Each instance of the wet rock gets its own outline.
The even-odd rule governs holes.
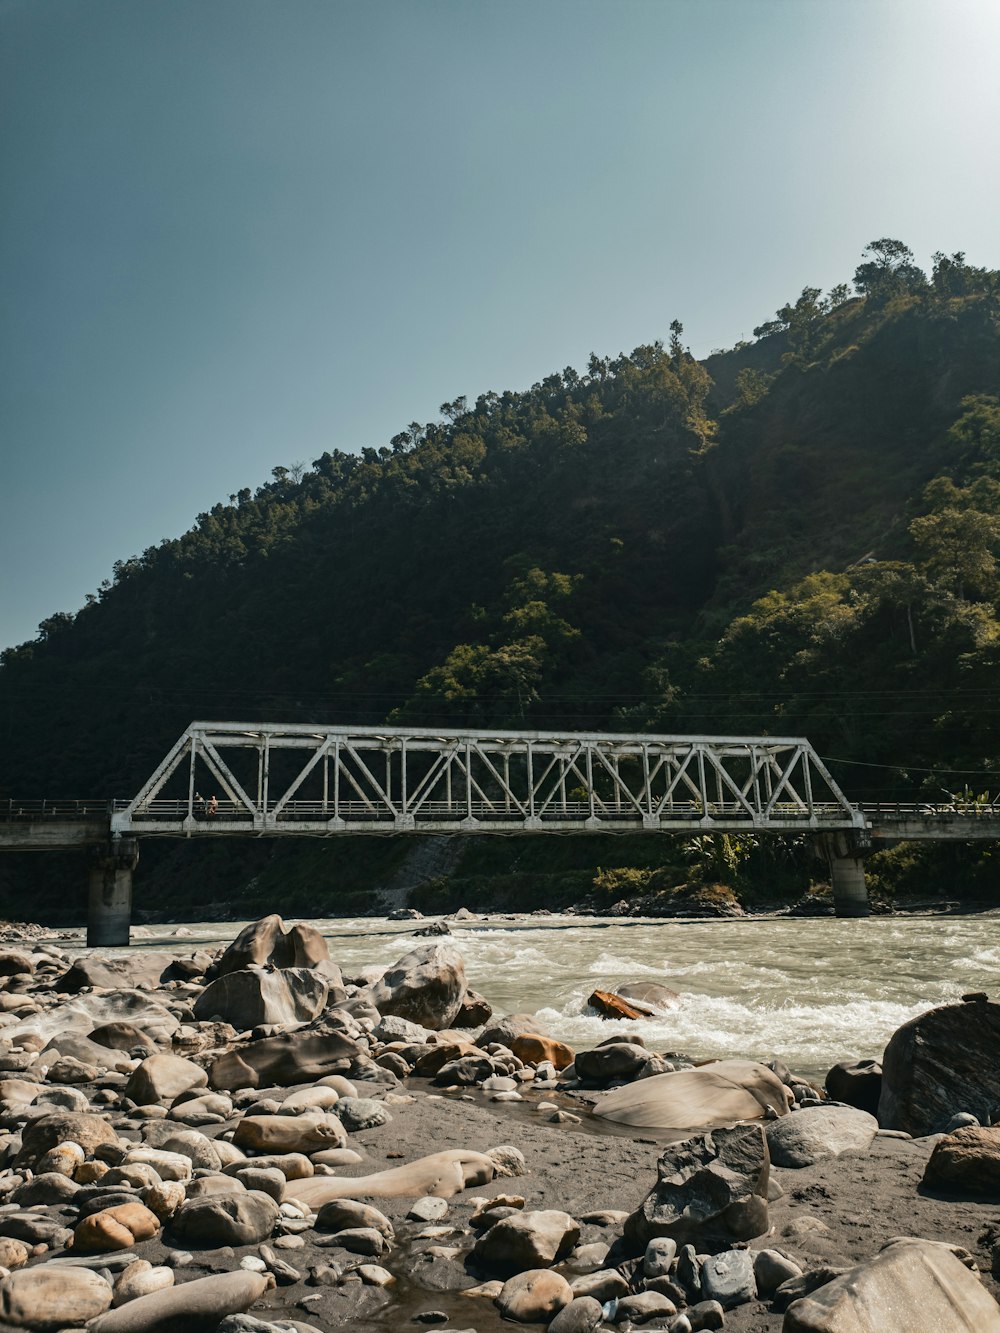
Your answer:
[[[878,1121],[865,1111],[850,1106],[818,1106],[804,1109],[767,1125],[766,1132],[771,1162],[778,1167],[801,1168],[825,1159],[838,1156],[845,1151],[867,1152],[878,1129]]]
[[[926,1166],[922,1183],[932,1189],[960,1191],[1000,1199],[1000,1127],[982,1127],[971,1126],[961,1128],[936,1142]]]
[[[933,1329],[937,1333],[963,1333],[974,1328],[977,1333],[1000,1332],[1000,1307],[975,1276],[944,1246],[914,1238],[895,1241],[876,1255],[788,1306],[783,1325],[784,1333],[852,1333],[859,1329],[885,1329],[890,1311],[891,1327],[898,1329]]]
[[[547,1269],[520,1272],[505,1283],[495,1303],[504,1319],[522,1323],[547,1323],[573,1300],[572,1290],[565,1278]]]
[[[779,1078],[765,1066],[753,1061],[725,1060],[697,1068],[656,1075],[615,1090],[600,1098],[594,1108],[594,1114],[600,1118],[637,1127],[689,1129],[703,1128],[708,1125],[762,1117],[766,1114],[784,1115],[788,1110],[787,1093]]]
[[[36,1330],[55,1330],[83,1325],[108,1309],[112,1299],[112,1287],[97,1273],[84,1268],[43,1266],[14,1273],[0,1281],[0,1319],[5,1325]]]
[[[125,1094],[138,1105],[159,1104],[167,1105],[183,1093],[192,1089],[206,1086],[208,1080],[205,1070],[192,1061],[166,1053],[158,1053],[145,1058],[132,1073],[125,1087]]]
[[[502,1219],[480,1237],[472,1251],[473,1260],[487,1272],[506,1277],[528,1270],[546,1267],[565,1258],[579,1241],[580,1227],[567,1213],[557,1210],[540,1210],[526,1212]]]
[[[460,1010],[466,991],[464,962],[452,944],[438,942],[414,949],[396,962],[370,990],[370,999],[380,1013],[397,1015],[435,1031],[449,1028]]]
[[[246,1044],[214,1061],[209,1072],[209,1083],[216,1090],[226,1090],[311,1083],[346,1070],[358,1053],[357,1042],[337,1032],[314,1032],[306,1030],[262,1039]]]
[[[649,981],[635,981],[615,987],[617,995],[627,1000],[637,1002],[656,1011],[669,1011],[679,1007],[681,1000],[679,993],[661,984]]]
[[[259,1192],[245,1190],[238,1193],[188,1199],[178,1209],[171,1220],[171,1232],[185,1245],[216,1247],[227,1245],[237,1246],[257,1244],[270,1236],[280,1214],[278,1206],[270,1196]]]
[[[882,1067],[880,1062],[870,1059],[837,1063],[827,1072],[824,1088],[831,1099],[863,1110],[877,1117],[882,1083]]]
[[[284,1027],[312,1020],[321,1012],[327,1001],[329,988],[326,978],[310,968],[292,968],[271,972],[253,968],[225,973],[205,987],[193,1005],[195,1018],[200,1020],[221,1019],[242,1030],[268,1024]]]
[[[282,918],[275,913],[248,925],[226,949],[217,961],[208,968],[205,974],[207,981],[254,966],[262,967],[268,965],[278,969],[295,968],[314,968],[323,963],[329,963],[329,953],[325,940],[315,928],[305,923],[299,923],[286,930]]]
[[[268,1279],[260,1274],[240,1270],[193,1280],[142,1297],[101,1315],[89,1325],[89,1333],[174,1333],[182,1328],[187,1333],[212,1333],[226,1315],[245,1312],[266,1291]]]
[[[658,1180],[639,1208],[627,1220],[624,1233],[633,1243],[644,1248],[654,1237],[671,1237],[680,1245],[691,1244],[705,1250],[718,1250],[765,1233],[769,1227],[767,1197],[769,1161],[766,1139],[761,1125],[751,1124],[716,1130],[666,1147],[657,1164]]]
[[[891,1037],[883,1055],[883,1078],[878,1113],[879,1124],[884,1128],[904,1130],[914,1136],[929,1134],[958,1111],[968,1112],[987,1124],[1000,1102],[1000,1003],[949,1004],[923,1013],[902,1026]]]
[[[588,997],[588,1004],[598,1012],[602,1018],[636,1020],[653,1016],[653,1010],[648,1006],[631,1002],[614,993],[597,989]]]

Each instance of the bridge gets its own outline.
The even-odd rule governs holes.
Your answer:
[[[809,742],[801,738],[621,734],[199,722],[190,725],[131,801],[10,803],[0,811],[0,850],[91,850],[88,944],[128,943],[133,875],[142,838],[323,837],[357,834],[530,834],[755,832],[816,837],[829,860],[836,911],[848,917],[868,914],[863,858],[875,840],[1000,838],[1000,805],[860,805],[850,802]]]

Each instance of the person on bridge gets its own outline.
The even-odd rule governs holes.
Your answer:
[[[209,818],[217,816],[218,811],[218,802],[217,798],[213,793],[208,800],[206,813]]]
[[[193,802],[194,812],[196,816],[204,816],[206,809],[206,802],[204,797],[197,791],[194,794]]]

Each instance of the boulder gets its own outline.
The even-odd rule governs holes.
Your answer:
[[[189,1198],[174,1212],[170,1225],[171,1232],[182,1244],[215,1248],[228,1245],[239,1246],[258,1244],[269,1237],[280,1215],[279,1206],[273,1198],[262,1192],[241,1190],[237,1192]]]
[[[450,943],[436,942],[416,948],[399,959],[370,989],[369,997],[380,1013],[397,1015],[435,1031],[449,1028],[460,1011],[466,992],[464,964],[456,949]]]
[[[882,1082],[882,1067],[879,1061],[868,1059],[841,1062],[831,1068],[826,1075],[825,1088],[829,1098],[866,1111],[877,1118]]]
[[[457,1028],[468,1028],[479,1027],[489,1021],[493,1013],[492,1007],[486,998],[470,988],[466,992],[460,1007],[451,1025]]]
[[[767,1125],[766,1130],[770,1160],[775,1166],[796,1168],[809,1166],[821,1160],[837,1156],[846,1151],[867,1152],[878,1129],[878,1122],[873,1116],[857,1108],[840,1105],[807,1107]]]
[[[135,1299],[172,1286],[174,1282],[174,1270],[167,1267],[154,1267],[149,1261],[139,1259],[129,1264],[116,1279],[113,1290],[113,1305],[117,1307]]]
[[[62,1039],[69,1033],[82,1038],[100,1024],[117,1021],[127,1021],[145,1029],[154,1042],[167,1041],[178,1026],[178,1019],[147,992],[127,989],[74,995],[65,1001],[28,1016],[15,1024],[4,1028],[4,1037],[13,1040],[29,1034],[39,1034],[51,1045],[68,1054],[78,1054],[62,1045]],[[101,1050],[94,1042],[91,1047]]]
[[[390,1220],[378,1208],[350,1199],[335,1199],[323,1205],[319,1210],[316,1220],[316,1229],[337,1232],[351,1229],[370,1229],[376,1231],[390,1242],[394,1240],[394,1229]]]
[[[76,959],[66,972],[54,982],[52,988],[56,991],[73,994],[88,986],[108,989],[131,988],[142,985],[154,988],[158,985],[162,973],[172,960],[172,956],[165,953],[137,951],[121,957],[105,958],[93,956]]]
[[[771,1111],[783,1116],[788,1110],[788,1095],[779,1078],[767,1067],[756,1062],[740,1060],[722,1060],[702,1067],[655,1075],[609,1093],[599,1099],[594,1108],[596,1117],[637,1127],[672,1129],[696,1129],[716,1124],[759,1118]]]
[[[768,1231],[768,1203],[769,1159],[764,1128],[756,1123],[715,1130],[666,1147],[657,1164],[658,1180],[639,1208],[626,1220],[625,1235],[633,1245],[643,1250],[654,1237],[671,1237],[680,1246],[689,1244],[702,1251],[730,1248],[734,1242],[751,1239]]]
[[[682,999],[679,993],[661,984],[649,981],[638,981],[620,985],[615,988],[616,994],[627,1000],[647,1006],[653,1010],[663,1012],[678,1008]]]
[[[94,1212],[79,1221],[74,1231],[73,1244],[74,1249],[83,1253],[111,1251],[129,1249],[135,1244],[155,1236],[160,1228],[159,1218],[149,1208],[138,1202],[129,1202]]]
[[[0,977],[20,976],[31,975],[34,970],[34,966],[29,956],[16,950],[0,950]]]
[[[56,1330],[83,1325],[108,1309],[112,1299],[112,1287],[97,1273],[85,1268],[43,1265],[32,1269],[15,1272],[0,1281],[0,1321],[6,1326],[36,1330]]]
[[[480,1237],[473,1248],[472,1257],[476,1264],[492,1275],[506,1278],[523,1271],[548,1267],[565,1258],[575,1246],[580,1236],[580,1227],[567,1213],[557,1210],[541,1210],[516,1213],[497,1222]]]
[[[208,1077],[204,1069],[190,1060],[165,1053],[158,1053],[145,1058],[132,1073],[124,1089],[124,1094],[138,1105],[168,1105],[184,1092],[207,1085]]]
[[[536,1016],[524,1014],[510,1014],[492,1021],[476,1039],[476,1044],[485,1049],[489,1045],[498,1044],[511,1048],[515,1038],[524,1035],[549,1036],[546,1028]]]
[[[145,1031],[134,1024],[122,1021],[101,1024],[88,1034],[90,1042],[109,1049],[128,1052],[145,1047],[149,1054],[155,1053],[156,1044]]]
[[[548,1325],[548,1333],[592,1333],[599,1328],[603,1318],[603,1307],[600,1301],[589,1295],[575,1295],[570,1303],[563,1308]],[[571,1287],[571,1293],[575,1293],[575,1287]]]
[[[487,1183],[500,1173],[494,1160],[488,1155],[469,1150],[453,1149],[431,1154],[403,1166],[387,1169],[368,1176],[345,1178],[326,1176],[290,1181],[285,1197],[307,1203],[313,1210],[332,1199],[351,1198],[355,1199],[401,1197],[418,1198],[425,1195],[447,1198],[467,1188]]]
[[[603,1018],[636,1020],[653,1016],[653,1010],[648,1006],[631,1002],[614,993],[597,989],[588,997],[588,1002]]]
[[[101,1315],[88,1326],[88,1333],[179,1333],[212,1333],[222,1319],[231,1314],[244,1312],[263,1295],[268,1285],[268,1279],[260,1273],[238,1270],[189,1281],[139,1298]]]
[[[702,1295],[709,1300],[715,1300],[726,1310],[756,1299],[757,1291],[753,1256],[747,1249],[731,1249],[705,1258],[700,1269]]]
[[[268,1153],[302,1153],[307,1154],[321,1150],[347,1146],[347,1132],[338,1116],[321,1112],[293,1116],[271,1115],[246,1115],[236,1127],[232,1142],[240,1149]]]
[[[916,1137],[932,1133],[958,1112],[969,1112],[988,1124],[1000,1102],[1000,1004],[976,1001],[942,1006],[917,1016],[898,1029],[889,1040],[882,1059],[883,1078],[878,1111],[879,1124],[884,1128],[902,1130]]]
[[[367,1098],[359,1098],[346,1097],[340,1099],[333,1108],[333,1113],[341,1122],[347,1130],[353,1133],[387,1124],[392,1120],[392,1114],[383,1102]]]
[[[865,1261],[793,1303],[786,1310],[782,1333],[864,1333],[868,1330],[932,1330],[937,1333],[1000,1333],[1000,1307],[978,1279],[946,1246],[915,1238],[902,1238],[891,1243],[873,1258]]]
[[[199,1020],[218,1018],[243,1030],[266,1024],[285,1026],[311,1021],[322,1011],[327,1002],[329,987],[324,976],[309,968],[289,968],[267,973],[256,967],[226,973],[206,986],[193,1005],[195,1018]]]
[[[523,1271],[506,1282],[495,1301],[503,1319],[526,1324],[549,1324],[552,1319],[573,1300],[573,1292],[565,1277],[546,1269]]]
[[[631,1042],[623,1041],[605,1044],[591,1050],[576,1052],[575,1069],[578,1078],[586,1084],[602,1086],[616,1079],[634,1080],[649,1062],[652,1054],[642,1046]]]
[[[320,964],[330,962],[328,949],[325,940],[315,928],[305,923],[299,923],[286,930],[283,920],[278,914],[272,914],[246,926],[213,964],[204,972],[207,981],[254,966],[271,966],[278,969],[293,968],[314,968]]]
[[[293,1085],[311,1083],[346,1070],[358,1054],[357,1043],[338,1032],[297,1031],[265,1038],[244,1045],[216,1059],[209,1069],[209,1081],[212,1088],[219,1090]]]
[[[961,1128],[939,1140],[935,1145],[926,1166],[922,1183],[933,1189],[966,1192],[1000,1201],[1000,1127],[967,1126]]]
[[[51,1149],[64,1142],[72,1142],[78,1144],[88,1156],[103,1144],[115,1145],[119,1141],[115,1132],[103,1116],[90,1113],[56,1112],[42,1116],[26,1125],[22,1133],[21,1147],[14,1162],[15,1167],[32,1167]]]
[[[576,1058],[576,1053],[571,1047],[554,1039],[535,1034],[526,1034],[514,1038],[510,1048],[517,1057],[524,1062],[536,1065],[546,1061],[550,1062],[556,1070],[566,1069]]]
[[[132,1059],[128,1053],[103,1046],[78,1032],[71,1031],[53,1036],[41,1053],[42,1060],[52,1068],[66,1060],[77,1060],[82,1067],[95,1068],[99,1074],[111,1071],[124,1073],[131,1071]],[[155,1049],[155,1045],[151,1045],[150,1049]]]

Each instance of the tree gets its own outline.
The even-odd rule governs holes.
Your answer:
[[[890,238],[882,238],[868,244],[862,254],[862,262],[854,273],[854,285],[859,294],[877,303],[884,303],[893,297],[908,293],[918,293],[926,289],[927,281],[923,271],[915,265],[913,252],[903,242]]]

